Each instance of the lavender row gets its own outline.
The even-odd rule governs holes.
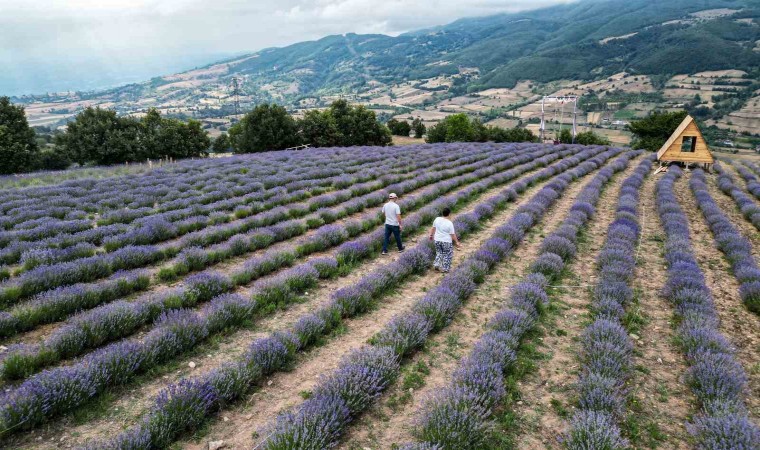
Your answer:
[[[165,203],[178,196],[191,200],[193,208],[187,208],[190,204],[180,204],[179,206],[187,210],[193,210],[217,203],[233,196],[246,194],[264,189],[264,185],[257,181],[249,182],[246,178],[236,177],[235,181],[226,181],[217,189],[207,193],[209,184],[215,178],[212,172],[199,180],[201,191],[193,192],[181,188],[189,186],[188,180],[181,179],[180,189],[172,191],[169,186],[151,187],[152,195],[135,208],[119,209],[100,217],[98,221],[99,226],[115,223],[128,223],[140,217],[156,212],[155,202]],[[58,217],[72,219],[76,218],[83,219],[88,214],[81,210],[70,210],[61,217],[61,210],[67,205],[79,208],[87,204],[86,197],[80,197],[75,200],[56,196],[54,209],[52,215],[33,219],[14,225],[16,229],[26,229],[30,223],[35,229],[14,233],[3,233],[0,237],[0,245],[6,246],[12,239],[33,240],[46,235],[54,235],[60,231],[56,229],[60,223],[54,221]],[[334,171],[325,172],[323,168],[313,173],[314,179],[307,180],[307,186],[316,181],[316,186],[328,186],[333,179],[340,181],[344,176],[342,171],[352,171],[352,161],[348,160],[348,165],[344,162],[342,167],[336,167]],[[303,186],[304,181],[292,179],[288,176],[284,176],[285,185]],[[14,211],[25,211],[24,207],[18,207],[6,212],[7,217],[12,216]],[[119,183],[119,195],[123,195],[125,190],[129,193],[129,188]],[[104,193],[92,190],[90,195],[101,197]],[[151,184],[142,176],[141,183]],[[92,221],[82,221],[91,227]],[[107,201],[112,202],[114,197],[107,197]],[[139,189],[146,189],[140,183]],[[274,184],[273,188],[284,183]],[[36,201],[32,206],[39,207]],[[225,174],[221,181],[230,174]],[[91,212],[96,211],[85,207]],[[324,177],[331,174],[331,178]],[[288,167],[284,169],[295,169]]]
[[[157,202],[168,206],[175,200],[196,198],[204,204],[225,198],[228,194],[224,192],[236,184],[247,185],[249,180],[254,180],[265,188],[286,184],[294,190],[299,189],[305,174],[311,174],[316,178],[339,177],[352,170],[350,166],[402,155],[405,151],[378,149],[365,155],[333,149],[325,149],[321,151],[298,154],[293,153],[263,154],[240,157],[199,161],[181,164],[168,169],[159,169],[139,177],[120,177],[101,180],[81,180],[50,187],[3,191],[0,195],[0,209],[9,218],[18,215],[31,221],[35,214],[29,215],[25,210],[49,206],[56,207],[49,213],[54,217],[64,217],[68,208],[83,208],[87,211],[94,212],[106,209],[152,207]],[[164,209],[178,206],[183,207],[181,203]],[[7,227],[7,220],[2,224]]]
[[[743,216],[760,231],[760,208],[753,199],[742,190],[736,183],[734,179],[728,172],[724,170],[721,164],[716,162],[713,166],[718,175],[717,183],[720,190],[733,199]]]
[[[302,199],[309,195],[318,195],[331,186],[335,188],[347,187],[358,182],[370,180],[377,177],[377,161],[388,161],[381,156],[379,160],[362,161],[363,166],[367,167],[362,174],[340,174],[327,178],[317,176],[312,180],[308,179],[311,174],[305,173],[306,180],[293,181],[290,174],[282,178],[290,181],[286,184],[289,188],[277,186],[268,191],[262,191],[264,184],[256,181],[215,191],[226,198],[232,194],[239,196],[237,201],[232,198],[206,203],[203,198],[188,197],[186,205],[181,205],[182,209],[156,214],[137,221],[138,225],[147,229],[138,234],[128,227],[113,225],[103,226],[70,235],[59,236],[55,239],[48,239],[43,242],[18,242],[0,252],[0,260],[10,263],[16,262],[24,251],[40,247],[69,246],[79,242],[87,242],[99,245],[105,239],[111,250],[119,246],[131,243],[153,243],[156,239],[175,236],[213,224],[227,222],[231,216],[215,210],[231,210],[242,203],[252,203],[249,207],[236,209],[235,213],[236,217],[243,217],[264,209],[291,201]],[[429,166],[429,161],[420,161],[420,155],[412,154],[397,162],[402,168],[393,171],[408,172]],[[154,211],[152,201],[149,207],[116,210],[115,213],[128,215]],[[38,232],[58,234],[61,222],[38,226]],[[154,234],[146,222],[177,222],[173,224],[164,224],[164,232],[158,235]],[[88,227],[93,223],[89,219],[77,222]],[[5,243],[9,235],[3,236],[0,232],[0,245]],[[440,157],[433,152],[431,158],[439,161]],[[444,158],[444,162],[458,158],[459,156]],[[316,175],[324,174],[324,168],[319,168]],[[340,169],[350,172],[351,166]],[[98,220],[101,225],[110,221]],[[407,164],[407,159],[412,159],[412,165]],[[168,194],[165,187],[161,193]],[[295,186],[302,189],[288,189]],[[308,192],[302,187],[310,187]]]
[[[118,271],[110,278],[94,284],[77,284],[58,288],[43,292],[35,296],[29,301],[10,310],[0,312],[0,337],[9,337],[24,331],[30,330],[41,324],[50,323],[64,319],[73,313],[91,308],[147,289],[150,285],[150,276],[146,271],[138,269],[134,271]]]
[[[571,420],[570,430],[565,437],[566,448],[580,450],[589,448],[628,449],[628,442],[623,438],[619,423],[624,419],[627,400],[627,382],[631,374],[633,345],[622,322],[626,309],[633,299],[633,281],[636,265],[635,257],[637,244],[640,237],[640,227],[638,216],[639,192],[656,156],[652,154],[639,164],[634,173],[623,182],[613,222],[608,226],[607,237],[597,260],[599,279],[594,289],[591,307],[593,322],[585,328],[582,334],[581,370],[576,388],[578,393],[578,407]]]
[[[210,279],[223,279],[228,291],[235,285],[246,284],[255,279],[292,264],[297,255],[293,250],[285,249],[253,258],[230,278],[212,272],[189,278],[187,287],[167,291],[142,301],[130,302],[118,302],[101,307],[76,317],[57,330],[40,345],[18,345],[8,350],[0,362],[0,373],[5,380],[23,378],[44,367],[69,357],[79,355],[89,349],[132,333],[140,327],[153,321],[161,313],[167,310],[193,306],[198,302],[193,294],[193,284],[203,279],[203,275]],[[559,157],[562,152],[535,159],[535,155],[515,156],[515,161],[533,160],[531,162],[491,176],[460,192],[456,195],[442,198],[405,219],[406,233],[413,233],[421,228],[421,223],[430,221],[443,207],[457,207],[495,184],[502,184],[533,168],[543,166]],[[336,253],[335,262],[347,268],[378,251],[382,230],[372,235],[343,244]],[[529,178],[540,179],[541,174],[547,174],[546,170]],[[333,229],[333,239],[339,243],[339,239]],[[516,188],[523,188],[526,183],[517,183]],[[576,150],[568,150],[571,154]]]
[[[229,222],[230,216],[217,210],[235,210],[235,216],[240,218],[278,206],[305,199],[323,193],[329,185],[338,188],[377,178],[376,161],[363,164],[367,166],[363,173],[349,177],[344,174],[335,177],[300,180],[298,186],[311,181],[307,190],[301,189],[292,192],[283,187],[278,186],[266,191],[261,183],[255,182],[229,189],[236,197],[205,204],[202,199],[190,198],[191,204],[180,209],[145,217],[136,221],[137,227],[114,227],[115,233],[109,232],[107,236],[88,230],[72,235],[65,235],[42,242],[17,242],[0,253],[0,259],[6,263],[15,263],[26,251],[53,246],[67,246],[82,242],[106,245],[106,250],[111,251],[126,245],[149,244],[172,238],[216,224]],[[116,210],[114,214],[126,215],[129,220],[98,220],[99,225],[109,225],[113,222],[127,222],[154,212],[156,208],[150,207]],[[35,232],[27,238],[54,235],[61,232],[61,221],[40,225],[30,232]],[[430,162],[426,160],[417,162],[411,168],[402,163],[403,169],[392,171],[404,173],[426,167]],[[354,186],[354,189],[364,189],[364,193],[377,186],[371,182],[362,186]],[[93,224],[89,219],[72,222],[89,228]],[[6,232],[0,239],[0,244],[8,241],[12,236]],[[312,199],[314,205],[319,205],[320,200]]]
[[[119,261],[132,256],[136,256],[147,263],[159,261],[175,253],[180,249],[172,247],[160,248],[144,246],[136,247],[129,246],[112,253],[94,256],[74,261],[39,267],[27,272],[5,284],[0,291],[0,304],[12,304],[22,298],[50,289],[69,284],[91,281],[108,275],[121,268],[130,268],[139,267],[145,264],[119,267],[113,264],[114,260]],[[261,226],[265,222],[275,222],[299,215],[290,210],[279,210],[275,209],[263,214],[261,218],[247,221],[246,226],[250,228]],[[141,229],[137,231],[153,238],[147,240],[170,238],[174,230],[168,222],[150,223],[145,230]],[[350,188],[342,195],[333,196],[332,201],[337,202],[345,200],[356,192]],[[309,205],[320,205],[324,199],[317,198],[314,202],[302,207],[304,211],[310,211]],[[383,194],[379,192],[371,195],[375,203],[382,201]],[[239,229],[230,229],[230,233],[236,234]],[[397,187],[402,188],[406,185],[402,184]]]
[[[760,183],[756,175],[753,171],[748,170],[747,167],[754,167],[752,166],[745,166],[738,162],[733,162],[734,166],[739,173],[741,177],[745,180],[748,191],[752,194],[755,198],[760,199]]]
[[[444,278],[438,286],[413,305],[412,312],[396,316],[372,339],[370,347],[364,347],[349,355],[332,374],[323,377],[312,392],[312,397],[295,411],[283,414],[272,424],[262,448],[269,450],[293,448],[328,448],[334,446],[352,419],[371,406],[393,380],[399,371],[399,360],[420,348],[425,342],[429,334],[446,326],[467,299],[497,263],[506,258],[521,241],[526,232],[542,219],[545,213],[572,181],[596,169],[609,158],[622,152],[616,149],[603,153],[555,178],[524,205],[471,256]],[[428,404],[429,412],[421,421],[422,435],[429,438],[425,431],[446,432],[440,427],[449,427],[454,438],[484,439],[483,429],[453,429],[467,425],[470,408],[478,408],[478,418],[488,414],[503,392],[503,384],[500,376],[513,360],[513,354],[499,338],[478,346],[477,355],[471,360],[466,360],[454,374],[455,386],[441,392]],[[449,448],[478,448],[451,441]]]
[[[760,270],[752,254],[752,244],[731,222],[714,200],[708,190],[704,173],[700,168],[693,172],[689,185],[700,209],[712,232],[717,246],[723,253],[730,264],[733,272],[740,284],[740,294],[743,302],[750,311],[760,314],[760,279],[747,278],[746,273],[756,273],[760,274]]]
[[[245,221],[238,225],[224,225],[219,232],[192,233],[183,240],[181,245],[208,245],[242,231],[246,231],[258,226],[271,224],[277,221],[299,216],[319,207],[336,201],[341,197],[349,194],[358,195],[381,186],[376,183],[370,183],[363,185],[356,185],[339,193],[335,193],[309,200],[307,204],[288,209],[276,208],[275,212]],[[127,244],[148,244],[171,238],[200,226],[228,222],[230,218],[227,214],[218,213],[209,217],[199,216],[203,223],[190,219],[174,224],[162,218],[154,216],[139,224],[139,228],[127,230],[121,233],[103,238],[102,242],[109,251]],[[251,194],[258,200],[256,204],[245,210],[236,210],[236,216],[246,217],[254,212],[260,212],[295,201],[305,199],[310,195],[308,191],[299,190],[289,195],[275,195],[267,201],[262,201],[268,197],[257,191]],[[19,253],[14,251],[6,256],[6,262],[13,262],[7,258],[15,257]],[[480,158],[464,157],[458,161],[469,162]],[[423,161],[416,168],[429,166],[429,161]],[[444,167],[455,162],[447,160],[439,164]],[[180,250],[172,248],[166,250],[173,254]],[[193,206],[189,211],[195,211],[197,207]],[[216,203],[210,206],[222,207]],[[395,177],[397,181],[404,177]],[[348,181],[356,181],[353,177]]]
[[[8,336],[41,324],[59,320],[74,312],[114,300],[111,295],[96,296],[97,287],[89,289],[88,299],[80,302],[68,296],[54,296],[43,293],[29,303],[20,305],[8,312],[0,312],[0,335]],[[232,239],[229,245],[214,249],[212,253],[197,249],[188,249],[181,253],[170,273],[175,275],[201,269],[213,262],[259,248],[263,248],[275,241],[281,241],[305,232],[307,225],[297,221],[291,226],[278,226],[261,229]],[[294,257],[336,245],[378,224],[378,216],[374,212],[358,222],[350,221],[341,226],[321,227],[313,238],[308,240],[294,252],[290,250],[284,250],[285,256],[265,255],[263,259],[255,258],[232,278],[236,284],[244,284],[267,272],[250,268],[261,266],[263,261],[277,260],[289,264]],[[487,167],[468,176],[441,182],[421,193],[408,196],[401,201],[405,211],[411,211],[461,185],[481,178],[492,172],[492,167],[503,169],[539,157],[548,151],[513,156],[504,164]],[[380,237],[377,232],[368,240],[347,243],[339,251],[340,258],[346,260],[363,259],[370,250],[375,249]],[[504,171],[501,176],[490,177],[480,185],[505,182],[528,169],[527,165],[516,171]],[[541,159],[539,163],[546,163],[555,156]],[[407,221],[407,233],[411,231],[408,224],[413,222]],[[473,191],[469,189],[469,195],[475,195]]]
[[[220,230],[219,234],[198,236],[190,243],[203,245],[217,240],[217,237],[235,236],[227,242],[204,250],[194,246],[187,248],[180,253],[175,263],[169,267],[162,268],[158,275],[160,279],[170,280],[194,270],[199,270],[234,256],[268,246],[271,243],[282,240],[278,234],[289,239],[306,233],[309,229],[318,228],[314,236],[296,244],[296,252],[300,257],[325,248],[335,242],[339,243],[381,224],[381,216],[377,211],[373,210],[357,221],[349,221],[346,225],[338,227],[323,227],[347,216],[381,204],[387,197],[384,191],[370,193],[347,202],[339,208],[323,208],[313,215],[300,220],[285,221],[276,229],[258,228],[243,237],[236,234],[250,228],[247,223],[233,228]],[[461,186],[530,160],[531,156],[536,157],[543,156],[548,151],[534,151],[526,153],[520,152],[512,156],[507,153],[489,158],[483,161],[457,169],[442,171],[431,171],[412,180],[390,186],[387,190],[402,195],[431,183],[435,183],[419,194],[402,200],[401,205],[405,211],[410,211],[447,192]],[[292,216],[286,211],[279,211],[275,209],[266,213],[263,217],[284,220]],[[269,221],[262,221],[260,225],[267,225]],[[287,229],[288,233],[281,233],[282,229]]]
[[[269,226],[281,221],[302,230],[295,235],[304,233],[309,229],[332,223],[349,215],[362,211],[367,208],[380,205],[385,199],[388,191],[403,194],[427,185],[456,177],[463,183],[470,182],[475,175],[488,175],[493,172],[490,167],[505,168],[510,167],[512,154],[505,152],[476,162],[453,169],[439,170],[444,167],[433,166],[429,172],[421,174],[410,180],[390,185],[383,191],[370,192],[363,196],[347,201],[339,208],[327,208],[338,203],[337,199],[346,195],[339,193],[330,194],[335,198],[328,202],[320,201],[314,203],[315,207],[306,208],[297,206],[291,209],[276,208],[265,213],[238,223],[184,237],[180,246],[203,247],[211,245],[252,230],[254,235],[267,234],[265,229],[256,229],[263,226]],[[166,268],[161,274],[162,278],[169,279],[187,272],[183,270],[183,262],[181,256],[177,267]],[[220,246],[207,251],[209,263],[226,258],[213,255],[214,253],[228,252],[232,242],[228,242]],[[302,220],[287,220],[296,217],[300,217],[316,209],[316,213],[306,217]],[[191,251],[196,254],[201,250],[194,247]]]
[[[48,370],[28,380],[16,389],[6,394],[0,407],[4,425],[30,427],[40,423],[48,417],[75,408],[110,386],[125,383],[134,375],[189,349],[207,337],[210,332],[217,332],[250,316],[263,306],[260,302],[274,291],[260,288],[252,300],[227,295],[216,298],[198,314],[185,310],[162,312],[155,328],[141,342],[129,341],[113,344],[90,355],[74,365]],[[431,253],[431,246],[427,242],[401,257],[398,268],[384,267],[383,288],[387,289],[390,281],[403,279],[427,267]],[[382,292],[374,277],[351,288],[336,291],[332,308],[341,307],[345,314],[348,301],[357,306]],[[281,289],[304,289],[315,284],[320,272],[312,266],[290,270]],[[205,279],[200,288],[194,286],[192,290],[201,292],[197,297],[210,298],[225,291],[231,284],[221,276],[213,280]],[[477,219],[458,221],[460,234],[467,234],[476,227]],[[350,312],[358,313],[358,306]]]
[[[358,196],[382,189],[394,189],[396,183],[400,183],[420,175],[422,170],[435,172],[459,164],[467,164],[485,159],[491,152],[474,156],[467,152],[465,154],[443,160],[437,155],[421,156],[409,161],[384,161],[392,167],[381,176],[377,170],[377,160],[369,163],[359,179],[355,176],[347,180],[343,177],[338,177],[332,188],[343,188],[339,191],[327,192],[323,190],[299,190],[289,193],[272,192],[268,198],[256,193],[245,194],[240,201],[228,201],[223,205],[214,204],[205,206],[201,209],[195,206],[187,209],[197,218],[204,219],[203,213],[211,214],[220,210],[233,211],[234,218],[241,219],[257,214],[256,219],[242,222],[238,225],[223,225],[221,230],[217,230],[198,236],[197,232],[211,225],[213,221],[193,222],[195,233],[182,241],[179,246],[218,242],[212,239],[215,234],[226,240],[232,235],[259,226],[268,225],[279,216],[290,218],[302,217],[321,208],[332,206]],[[107,251],[126,245],[155,243],[184,235],[180,226],[174,226],[162,217],[151,217],[139,223],[140,227],[122,236],[108,238],[103,242]],[[168,232],[157,235],[153,230],[156,221],[163,223]],[[286,208],[276,208],[302,200],[306,201]],[[280,214],[271,214],[272,207]],[[268,212],[262,217],[258,216],[263,212]]]
[[[700,412],[687,427],[694,436],[698,449],[723,450],[743,450],[756,449],[760,444],[760,430],[749,418],[742,398],[746,389],[747,377],[741,365],[734,356],[735,351],[728,339],[719,332],[719,319],[712,296],[692,249],[688,221],[674,193],[674,184],[683,172],[677,167],[672,167],[666,175],[657,183],[656,192],[658,212],[666,234],[665,253],[668,275],[663,294],[674,306],[679,325],[677,329],[678,340],[688,363],[687,381],[702,407]],[[760,281],[760,271],[754,270],[744,274],[749,279]]]
[[[406,449],[433,448],[449,449],[470,448],[479,448],[487,442],[494,409],[503,399],[506,393],[504,388],[506,377],[514,361],[521,342],[527,333],[534,328],[544,307],[549,303],[548,283],[560,279],[565,264],[576,254],[576,242],[580,231],[592,217],[602,189],[616,173],[625,169],[636,152],[627,152],[604,168],[581,190],[563,221],[556,230],[547,236],[541,244],[539,255],[529,267],[527,275],[511,289],[509,307],[498,312],[488,325],[488,330],[475,344],[469,355],[462,360],[452,377],[451,383],[428,400],[422,407],[417,419],[415,433],[420,443],[408,445]],[[546,210],[546,200],[539,199],[535,208]],[[611,157],[620,151],[610,151]]]
[[[159,394],[149,414],[136,426],[126,431],[109,443],[97,443],[95,448],[130,448],[165,447],[183,431],[200,423],[220,405],[238,398],[265,375],[281,370],[292,361],[296,353],[313,345],[318,339],[335,329],[343,319],[360,314],[370,309],[378,299],[397,286],[412,274],[424,272],[429,268],[433,248],[427,240],[403,253],[395,263],[388,264],[365,276],[354,285],[336,291],[327,305],[302,317],[295,325],[291,332],[276,332],[271,337],[255,340],[242,360],[228,363],[198,380],[183,380],[178,384],[170,386]],[[474,212],[460,216],[455,223],[459,233],[468,234],[477,227],[478,222],[491,216],[498,210],[514,199],[517,192],[523,192],[532,184],[574,166],[599,151],[589,150],[559,163],[531,176],[529,180],[521,180],[480,204]],[[477,265],[473,270],[478,270],[483,265]]]
[[[23,273],[18,277],[3,283],[0,289],[0,305],[5,307],[16,303],[21,299],[52,289],[63,286],[92,281],[110,276],[120,270],[137,268],[163,260],[167,256],[162,251],[152,246],[128,246],[108,254],[88,257],[74,261],[50,265],[44,265]]]

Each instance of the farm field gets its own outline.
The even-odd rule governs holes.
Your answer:
[[[50,173],[28,188],[8,180],[0,190],[0,448],[379,449],[571,448],[760,449],[760,163],[747,159],[722,160],[709,172],[676,168],[655,175],[654,154],[622,148],[568,145],[469,143],[428,145],[409,138],[396,147],[323,148],[196,160],[119,172]],[[448,206],[461,243],[448,274],[434,270],[430,224]],[[381,255],[384,218],[379,211],[391,191],[399,195],[406,251]]]

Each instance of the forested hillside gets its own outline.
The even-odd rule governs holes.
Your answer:
[[[747,70],[760,65],[760,53],[752,50],[760,36],[760,27],[736,19],[759,17],[760,9],[749,0],[679,0],[664,2],[646,0],[586,1],[522,13],[460,20],[445,26],[392,37],[380,35],[363,35],[329,36],[319,40],[259,52],[234,65],[234,72],[272,80],[297,82],[302,95],[319,89],[359,87],[367,81],[367,72],[384,83],[456,73],[461,66],[478,68],[482,77],[471,84],[482,88],[513,87],[518,80],[527,79],[545,82],[560,79],[585,79],[626,71],[631,73],[654,74],[692,73],[706,70],[735,69]],[[741,10],[730,15],[694,16],[689,13],[720,9]],[[605,39],[635,33],[635,35],[607,41]]]

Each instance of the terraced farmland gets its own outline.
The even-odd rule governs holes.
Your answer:
[[[654,155],[622,148],[485,143],[286,151],[180,163],[124,177],[76,178],[43,187],[0,190],[0,306],[0,384],[0,446],[6,448],[421,449],[561,448],[580,449],[667,448],[760,449],[760,269],[757,262],[760,239],[760,166],[735,160],[716,164],[715,173],[676,169],[653,175]],[[448,206],[462,244],[448,274],[432,270],[434,247],[427,237],[431,222]],[[391,191],[400,195],[406,251],[382,256],[382,205]]]

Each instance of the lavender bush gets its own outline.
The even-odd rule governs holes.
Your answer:
[[[191,321],[162,319],[158,321],[166,326],[157,328],[143,342],[143,354],[147,354],[148,365],[137,367],[132,371],[119,376],[126,379],[133,373],[187,349],[204,338],[208,332],[207,317],[200,316]],[[378,276],[367,278],[359,285],[373,296],[377,296],[386,290],[391,279],[402,279],[427,268],[429,264],[431,251],[428,243],[418,246],[417,251],[409,251],[402,256],[398,263],[399,268],[381,268],[384,272]],[[297,335],[292,335],[287,341],[287,352],[276,356],[271,351],[254,348],[247,354],[246,359],[252,363],[246,365],[250,374],[259,374],[281,369],[288,359],[288,355],[300,347]],[[473,289],[467,283],[453,282],[448,286],[460,294],[470,295]],[[348,314],[347,307],[356,300],[363,301],[364,296],[357,299],[346,297],[339,311],[344,315]],[[104,379],[102,384],[97,384],[92,395],[96,395],[104,389],[107,383],[112,383],[113,379]],[[81,403],[82,399],[67,406],[72,408]],[[78,368],[87,373],[87,365]],[[21,386],[32,384],[34,380],[29,380]],[[563,168],[567,163],[557,165],[557,169]],[[272,339],[284,340],[282,336],[277,336]],[[544,173],[544,177],[551,175],[550,171]],[[339,297],[340,290],[336,294],[336,304]],[[178,336],[179,331],[187,332]],[[251,366],[260,368],[255,371]],[[477,266],[468,266],[473,270]],[[244,385],[241,381],[235,385]],[[268,362],[273,357],[275,362]],[[224,372],[228,377],[231,372]],[[7,395],[14,396],[13,391]],[[211,283],[211,286],[222,285]],[[30,422],[31,426],[38,422]],[[53,414],[60,413],[57,409]],[[177,337],[183,337],[178,342]],[[104,353],[109,354],[106,348]]]
[[[312,314],[308,314],[303,322],[299,322],[293,339],[289,339],[294,350],[299,350],[315,339],[316,329],[327,334],[345,317],[361,312],[372,299],[387,292],[388,283],[397,283],[412,274],[425,269],[429,264],[432,249],[425,243],[404,253],[394,267],[382,267],[375,273],[368,275],[353,288],[334,292],[333,303]],[[317,412],[324,413],[322,409],[315,407],[312,413],[313,403],[310,398],[309,404],[280,420],[269,442],[275,449],[279,445],[285,445],[289,442],[301,442],[300,437],[309,435],[310,431],[306,429],[296,431],[291,427],[312,427],[321,424],[341,424],[343,420],[333,421],[329,417],[316,416]],[[220,372],[226,378],[234,380],[230,382],[218,379],[217,384],[228,386],[240,386],[241,390],[233,395],[241,395],[244,391],[243,386],[248,386],[261,376],[263,371],[255,369],[256,365],[244,361],[224,368]],[[474,288],[474,283],[453,272],[444,281],[443,286],[454,294],[458,301],[471,294]],[[558,164],[531,177],[532,183],[572,167],[593,154],[598,154],[601,150],[594,150],[579,158]],[[502,205],[514,199],[514,192],[521,192],[528,188],[531,184],[523,181],[518,183],[516,187],[505,188],[504,194],[487,201]],[[482,274],[483,266],[479,263],[463,264],[471,277]],[[127,436],[139,436],[139,428],[132,428],[115,440],[123,440]],[[311,438],[310,442],[330,442],[330,438],[322,434]],[[501,175],[505,177],[516,177],[519,171],[512,171]],[[307,337],[308,342],[298,342],[301,336]],[[425,214],[434,214],[435,210],[428,209]],[[551,159],[537,162],[545,165]],[[154,412],[153,415],[160,416],[162,412]],[[246,375],[241,372],[242,368],[246,368]],[[339,402],[340,408],[348,407]],[[251,361],[250,357],[246,356],[246,361]],[[325,430],[328,436],[332,433]],[[247,380],[247,384],[240,380]]]
[[[562,236],[552,234],[546,237],[541,247],[544,251],[531,266],[530,273],[519,283],[514,286],[510,294],[511,308],[498,312],[488,325],[490,329],[475,345],[469,356],[463,359],[453,377],[449,387],[426,402],[417,420],[416,435],[425,444],[442,448],[478,448],[487,440],[493,408],[503,397],[504,378],[514,359],[514,355],[522,338],[533,326],[544,305],[548,302],[547,287],[547,276],[556,277],[561,271],[561,265],[574,255],[575,241],[580,229],[590,218],[602,187],[609,181],[614,174],[626,168],[629,160],[638,153],[630,152],[616,159],[589,182],[580,193],[561,226]],[[522,209],[531,211],[531,221],[524,221],[519,214],[513,217],[512,225],[524,231],[540,218],[557,196],[544,191],[535,196],[536,202],[531,208]],[[620,152],[611,151],[594,159],[581,171],[573,173],[577,178],[601,165],[606,159]],[[557,259],[560,269],[547,271],[543,262],[550,259],[553,263]],[[560,176],[554,192],[560,194],[568,185]],[[566,232],[572,226],[575,233]],[[561,252],[565,258],[557,254],[553,250]],[[579,209],[575,205],[587,205]],[[519,219],[523,224],[513,223]],[[651,159],[646,161],[651,165]]]
[[[700,170],[695,170],[689,184],[699,207],[713,234],[717,245],[731,265],[734,275],[750,272],[760,271],[752,253],[752,245],[731,222],[714,200],[708,190],[704,172]],[[740,294],[744,303],[750,311],[760,314],[760,292],[756,283],[750,281],[744,282],[740,282]]]
[[[499,356],[494,352],[485,352],[467,359],[454,375],[454,386],[432,402],[420,424],[420,435],[425,439],[442,439],[445,443],[445,437],[460,439],[452,443],[452,448],[472,448],[479,444],[476,440],[485,438],[486,421],[493,406],[503,394],[503,366],[509,364],[509,360]],[[411,345],[420,346],[429,327],[443,316],[434,312],[427,321],[424,316],[392,319],[373,341],[380,348],[390,349],[400,356],[409,352]],[[424,296],[439,299],[437,290],[443,288],[452,293],[452,300],[459,304],[474,292],[474,265],[461,265],[445,277],[436,289]],[[356,381],[343,376],[340,390],[348,400],[350,412],[355,415],[368,407],[372,398],[382,388],[379,383],[368,381],[363,377]],[[532,212],[532,222],[538,221],[568,183],[557,183],[555,188],[543,188],[527,203],[532,206],[517,212],[514,217],[522,216],[528,208]],[[491,240],[484,243],[482,248],[471,257],[491,268],[495,261],[503,259],[512,249],[507,240],[505,246],[498,241]],[[273,434],[264,442],[264,448],[278,448],[274,443],[280,442],[282,436],[298,436],[304,432],[291,423],[287,425],[279,424],[273,426]],[[567,172],[577,177],[584,175],[612,156],[618,154],[621,150],[610,150]],[[467,232],[474,229],[479,217],[475,214],[460,221],[464,226],[456,227]],[[439,303],[424,298],[420,300],[424,307],[415,307],[416,311],[431,311]],[[493,341],[501,337],[507,341],[513,341],[508,333],[504,332],[488,336]],[[631,155],[627,155],[620,160],[622,171]],[[333,378],[329,378],[326,386],[333,386]],[[481,212],[489,213],[490,209],[481,209]],[[317,411],[312,413],[317,416],[324,413]],[[340,368],[334,377],[340,377]],[[536,275],[531,280],[541,280]],[[493,238],[502,239],[497,233]],[[545,287],[545,282],[538,281]],[[486,349],[482,344],[479,349]],[[444,306],[447,311],[451,308]]]
[[[668,263],[668,281],[662,292],[673,304],[680,323],[678,335],[690,366],[688,376],[690,385],[704,410],[687,426],[696,439],[697,448],[751,448],[760,446],[760,431],[757,426],[749,421],[743,401],[743,393],[746,388],[746,375],[733,354],[733,350],[719,333],[717,315],[710,291],[691,248],[687,220],[673,191],[675,182],[683,172],[676,167],[657,183],[657,208],[666,233],[666,259]],[[710,201],[703,193],[703,177],[697,172],[692,180],[692,189],[707,203],[703,211],[709,211],[709,222],[718,224],[722,222],[721,215],[714,214]],[[721,227],[721,231],[731,233],[731,227]]]

